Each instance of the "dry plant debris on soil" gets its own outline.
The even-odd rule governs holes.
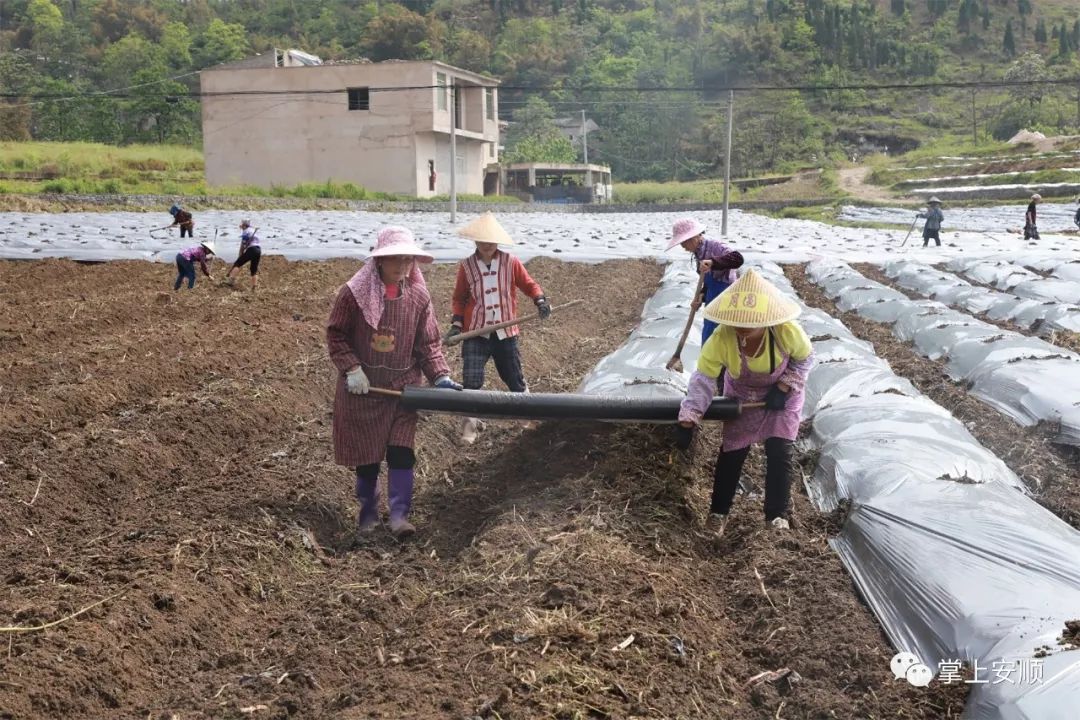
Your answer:
[[[0,263],[4,287],[0,325],[0,531],[4,544],[0,625],[32,630],[8,633],[0,658],[0,718],[402,718],[810,718],[957,718],[965,687],[915,689],[889,672],[892,650],[827,543],[840,519],[819,516],[796,488],[793,532],[779,539],[763,531],[759,498],[741,498],[726,537],[719,541],[701,532],[719,431],[706,430],[689,456],[673,451],[666,429],[627,425],[491,422],[475,446],[455,443],[459,419],[441,415],[422,419],[418,442],[417,537],[401,546],[382,533],[365,545],[354,542],[350,473],[332,463],[330,415],[334,372],[324,350],[323,327],[335,289],[358,267],[351,261],[291,263],[269,256],[258,295],[201,281],[194,292],[171,293],[172,267],[136,262],[83,265],[57,260]],[[522,347],[527,376],[536,391],[571,391],[592,365],[626,339],[662,270],[643,260],[580,266],[536,259],[528,266],[556,304],[581,297],[589,302],[524,333]],[[441,315],[448,316],[454,268],[437,265],[428,276]],[[761,487],[762,464],[756,451],[747,466],[750,482]]]
[[[857,337],[872,343],[878,356],[888,361],[894,372],[912,382],[915,387],[962,422],[977,440],[1005,462],[1035,494],[1038,502],[1074,527],[1080,528],[1080,498],[1076,495],[1080,482],[1080,457],[1075,449],[1055,443],[1053,429],[1042,425],[1024,428],[971,395],[962,384],[952,380],[946,372],[944,363],[923,357],[911,344],[895,337],[889,325],[862,318],[855,312],[840,312],[819,286],[808,280],[802,266],[785,266],[785,272],[805,302],[840,319]],[[868,265],[855,265],[858,271],[876,281],[894,288],[914,298],[918,296],[895,285],[880,270]],[[1019,331],[1018,327],[1008,324],[1008,329]]]

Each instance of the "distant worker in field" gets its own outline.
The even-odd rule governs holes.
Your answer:
[[[174,291],[178,291],[186,278],[188,285],[188,289],[193,289],[196,279],[195,262],[198,262],[202,272],[209,281],[214,281],[207,264],[211,257],[215,255],[216,249],[213,241],[202,241],[199,245],[188,248],[177,254],[175,259],[178,273],[174,285]]]
[[[409,520],[413,498],[415,454],[413,449],[418,419],[416,412],[402,408],[398,397],[371,392],[378,388],[398,391],[426,377],[435,387],[462,390],[461,385],[453,381],[444,355],[431,297],[416,263],[431,263],[434,258],[419,248],[410,229],[389,225],[378,232],[376,245],[367,262],[338,292],[327,324],[326,338],[330,358],[338,370],[333,419],[333,435],[335,463],[355,468],[355,493],[360,505],[357,531],[364,536],[379,525],[378,482],[383,457],[387,460],[390,531],[399,540],[414,534],[416,528]]]
[[[549,318],[551,308],[543,289],[530,275],[522,262],[504,249],[515,242],[489,211],[459,230],[458,234],[475,242],[476,251],[459,264],[452,300],[452,323],[447,337],[518,319],[518,289],[530,298],[538,309],[540,320]],[[496,370],[510,392],[527,392],[527,385],[523,372],[518,341],[520,330],[516,324],[467,339],[462,343],[463,384],[466,389],[481,389],[484,383],[486,365],[493,357]],[[462,427],[462,440],[470,444],[475,441],[479,424],[475,418],[465,418]]]
[[[927,247],[930,239],[934,239],[937,247],[941,247],[940,231],[944,218],[941,208],[941,200],[935,196],[928,200],[928,209],[923,212],[918,213],[916,217],[926,219],[923,230],[924,247]]]
[[[742,267],[744,260],[741,253],[718,241],[705,238],[705,226],[693,218],[678,219],[673,225],[672,236],[666,249],[669,250],[678,245],[692,254],[694,258],[696,272],[705,274],[701,296],[693,298],[691,306],[694,312],[703,304],[708,304],[738,279],[736,269]],[[716,323],[706,317],[702,332],[702,346],[707,341],[717,327]]]
[[[764,408],[744,408],[738,418],[724,423],[722,447],[716,462],[710,512],[706,526],[718,536],[723,533],[749,449],[754,443],[763,443],[766,457],[764,512],[766,525],[780,531],[791,527],[785,516],[789,510],[792,445],[798,434],[806,379],[814,360],[810,339],[795,320],[802,308],[754,271],[750,270],[706,307],[704,315],[720,325],[703,348],[679,412],[680,446],[687,447],[717,391],[717,377],[726,369],[722,395],[747,403],[764,402]]]
[[[174,204],[170,207],[169,212],[174,217],[174,222],[170,227],[180,226],[180,237],[193,237],[193,230],[194,222],[191,213]]]
[[[238,256],[228,271],[226,277],[231,284],[233,273],[246,264],[250,264],[251,290],[255,291],[257,286],[258,274],[261,255],[260,239],[255,235],[256,229],[251,227],[250,222],[245,219],[240,222],[241,238]]]
[[[1027,208],[1025,217],[1024,238],[1026,240],[1032,239],[1039,240],[1040,238],[1037,227],[1037,211],[1036,206],[1042,199],[1040,194],[1036,193],[1031,196],[1031,200]]]

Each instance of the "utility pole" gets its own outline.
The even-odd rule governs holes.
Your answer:
[[[729,89],[728,120],[725,161],[722,220],[721,235],[726,237],[728,225],[729,193],[730,177],[730,162],[732,143],[734,91]]]
[[[451,223],[456,223],[457,196],[456,177],[456,116],[457,112],[456,91],[456,85],[451,77],[449,85],[450,132],[450,219]]]
[[[976,106],[976,91],[973,86],[971,89],[971,114],[972,122],[973,144],[978,144],[977,133]]]
[[[583,160],[586,165],[589,163],[588,157],[587,134],[586,118],[584,108],[581,112],[582,118],[582,131],[583,153]]]

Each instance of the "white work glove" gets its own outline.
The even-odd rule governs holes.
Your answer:
[[[361,366],[357,366],[356,368],[346,373],[347,385],[349,393],[362,395],[368,393],[370,389],[370,383]]]

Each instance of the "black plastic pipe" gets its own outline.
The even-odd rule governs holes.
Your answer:
[[[457,391],[437,388],[409,386],[401,394],[402,405],[409,410],[422,410],[489,418],[602,420],[653,423],[676,423],[682,398],[638,398],[556,393],[517,393],[476,390]],[[741,408],[738,400],[716,396],[705,415],[706,420],[732,420],[739,416]]]

